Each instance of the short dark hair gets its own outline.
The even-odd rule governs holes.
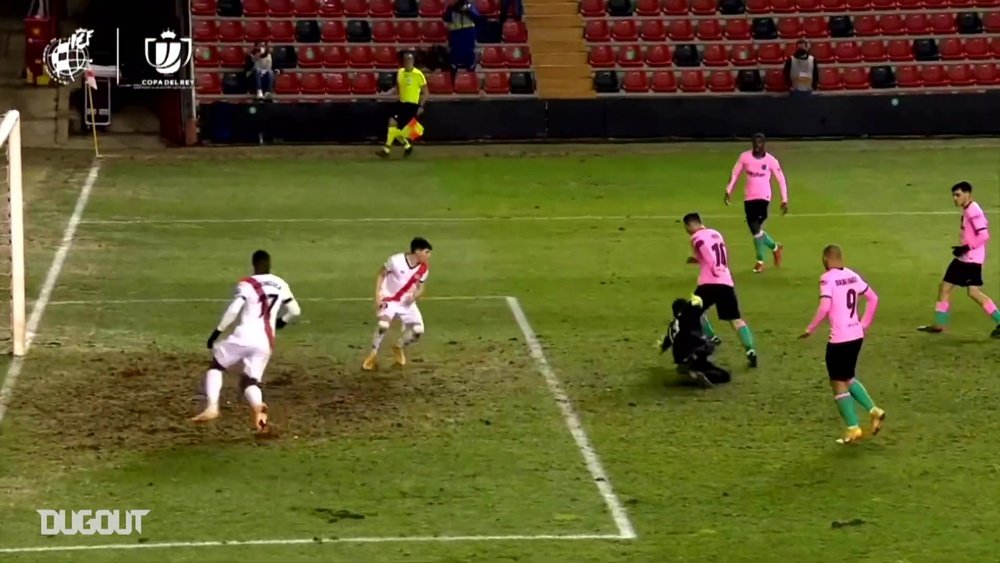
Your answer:
[[[700,215],[695,212],[686,214],[683,218],[683,221],[685,225],[696,223],[701,224],[702,222]]]
[[[268,252],[264,250],[258,250],[253,253],[252,258],[252,265],[256,267],[263,264],[269,264],[271,258]]]
[[[764,134],[760,132],[756,132],[758,133],[753,134],[752,138],[754,141],[759,140],[766,140],[766,138]]]
[[[956,183],[951,189],[952,192],[959,191],[966,193],[972,193],[973,189],[972,185],[966,181],[961,181],[963,182]]]
[[[425,238],[419,237],[415,237],[410,244],[410,252],[416,252],[422,250],[426,250],[430,251],[433,250],[432,246]]]

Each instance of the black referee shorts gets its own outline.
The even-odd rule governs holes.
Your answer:
[[[825,360],[829,379],[833,381],[847,382],[856,376],[856,368],[859,356],[863,343],[863,339],[856,340],[838,343],[827,343]]]
[[[984,285],[982,277],[982,265],[954,259],[949,265],[944,275],[943,281],[959,287],[980,287]]]
[[[731,321],[740,319],[741,317],[738,301],[734,287],[722,284],[705,284],[697,286],[694,292],[703,302],[703,309],[706,310],[714,305],[719,319],[723,321]]]
[[[391,109],[391,116],[396,122],[398,127],[404,127],[414,118],[415,118],[419,109],[419,104],[402,102],[396,102]]]
[[[764,223],[768,217],[769,200],[757,199],[759,200],[748,200],[744,201],[744,207],[747,225],[753,235],[758,234],[762,228]]]

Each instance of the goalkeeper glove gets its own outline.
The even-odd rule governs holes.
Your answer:
[[[207,341],[207,348],[212,349],[215,342],[221,334],[221,330],[215,329]]]
[[[970,247],[967,245],[963,245],[961,246],[954,246],[952,252],[954,257],[960,257],[970,251]]]
[[[276,322],[276,329],[280,330],[284,328],[288,323],[283,319],[282,318],[278,318]]]

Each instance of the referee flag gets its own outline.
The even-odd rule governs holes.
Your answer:
[[[424,128],[414,117],[406,126],[403,130],[403,134],[410,140],[416,140],[423,136]]]

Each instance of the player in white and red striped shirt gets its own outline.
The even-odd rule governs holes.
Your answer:
[[[364,361],[362,366],[365,371],[374,371],[377,367],[377,358],[380,346],[394,319],[399,318],[405,328],[399,340],[393,347],[396,364],[402,366],[406,364],[404,348],[418,340],[424,332],[424,324],[417,302],[425,290],[423,285],[427,278],[432,247],[426,239],[418,237],[411,241],[409,253],[400,253],[390,256],[377,274],[375,292],[376,309],[378,324],[373,339],[371,352]]]

